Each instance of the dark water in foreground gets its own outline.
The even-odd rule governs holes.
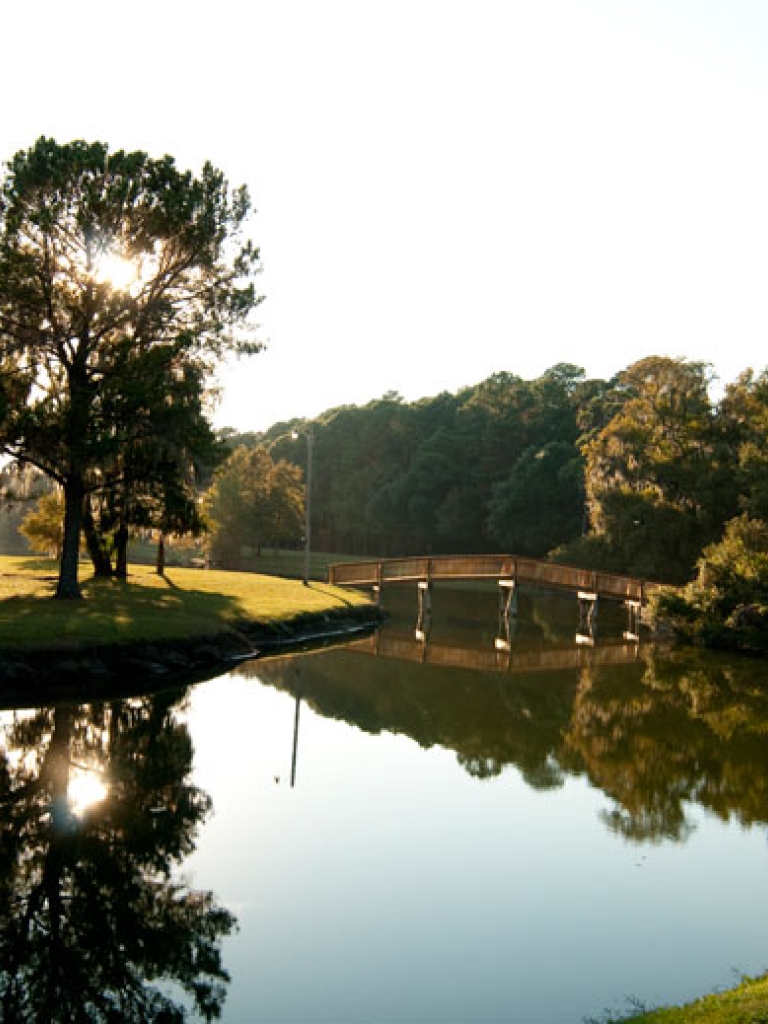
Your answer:
[[[103,704],[3,712],[0,760],[0,1020],[76,1020],[75,1007],[86,1007],[85,1020],[171,1021],[174,1006],[206,1008],[237,1024],[440,1022],[575,1022],[628,1008],[628,997],[652,1004],[690,999],[768,967],[768,670],[765,663],[624,644],[622,617],[601,612],[601,632],[594,648],[574,644],[577,615],[573,598],[523,599],[509,651],[495,642],[500,633],[494,592],[438,591],[426,640],[415,641],[416,597],[411,591],[386,595],[393,616],[381,634],[338,649],[252,662],[221,678],[183,690]]]

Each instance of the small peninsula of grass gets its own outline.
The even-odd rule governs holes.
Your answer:
[[[4,651],[70,652],[82,650],[190,641],[219,636],[297,634],[330,621],[374,619],[372,606],[364,595],[313,581],[306,588],[300,582],[246,572],[229,572],[210,569],[171,568],[160,576],[150,566],[130,565],[128,581],[97,580],[88,575],[82,580],[83,601],[53,601],[57,566],[53,560],[24,557],[0,557],[0,648]]]
[[[727,991],[710,995],[684,1006],[657,1009],[627,1018],[619,1018],[625,1024],[766,1024],[768,1020],[768,975],[757,978],[746,978],[736,987]],[[611,1024],[617,1018],[609,1018],[604,1024]]]

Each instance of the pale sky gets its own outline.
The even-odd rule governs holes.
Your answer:
[[[606,377],[646,354],[663,354],[710,361],[723,382],[768,364],[768,7],[766,0],[305,0],[105,2],[32,0],[2,6],[0,160],[32,144],[39,135],[105,141],[113,148],[142,149],[195,170],[208,158],[236,184],[248,184],[256,210],[250,230],[262,253],[260,332],[268,350],[224,372],[216,423],[250,431],[342,404],[363,404],[394,389],[410,400],[473,384],[502,369],[530,379],[560,360],[580,364],[590,376]]]

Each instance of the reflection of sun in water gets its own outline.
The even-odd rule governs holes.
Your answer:
[[[68,785],[67,796],[70,807],[73,814],[80,816],[93,805],[101,801],[107,796],[108,788],[96,773],[75,767],[72,773]]]

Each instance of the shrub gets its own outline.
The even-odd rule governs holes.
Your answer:
[[[680,592],[662,593],[659,599],[659,613],[670,621],[679,635],[709,645],[768,652],[768,524],[743,515],[728,522],[721,540],[705,548],[697,564],[697,578]]]

